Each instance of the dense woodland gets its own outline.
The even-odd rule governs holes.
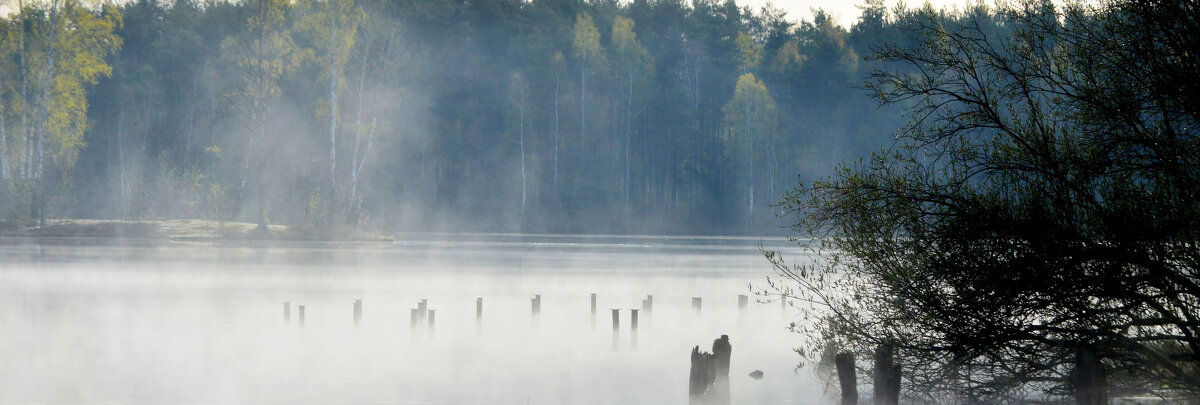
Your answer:
[[[904,122],[897,106],[880,107],[859,84],[883,63],[867,57],[881,44],[915,41],[905,22],[918,15],[953,20],[992,15],[982,3],[963,11],[885,7],[880,0],[866,0],[860,20],[844,28],[818,9],[808,16],[792,16],[770,7],[755,11],[729,1],[685,0],[353,0],[137,1],[97,4],[73,0],[27,0],[0,22],[0,208],[11,221],[66,217],[124,219],[193,218],[372,229],[554,232],[783,233],[774,203],[800,179],[829,175],[838,162],[854,160],[891,143]]]

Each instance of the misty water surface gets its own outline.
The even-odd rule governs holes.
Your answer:
[[[748,294],[747,283],[761,283],[769,269],[757,250],[758,239],[539,237],[516,235],[411,235],[394,244],[359,246],[304,245],[226,246],[167,244],[125,246],[5,244],[0,253],[0,403],[210,403],[685,404],[689,353],[694,344],[707,349],[721,333],[732,336],[731,380],[734,403],[820,403],[822,390],[809,367],[794,373],[796,337],[783,328],[794,317],[775,303],[752,302],[743,314],[737,310],[737,294]],[[630,350],[629,310],[621,310],[619,350],[612,350],[611,308],[639,308],[646,294],[654,294],[654,313],[641,316],[637,350]],[[437,311],[435,329],[410,330],[410,311],[422,297]],[[476,329],[475,298],[484,297],[483,330]],[[363,299],[363,320],[355,327],[351,310],[355,299]],[[588,294],[598,293],[599,312],[593,329]],[[541,318],[532,319],[530,297],[542,294]],[[703,312],[697,316],[690,308],[691,297],[703,297]],[[284,323],[282,302],[293,302],[291,323]],[[306,305],[305,326],[299,326],[296,305]],[[766,378],[756,382],[746,374],[763,369]]]

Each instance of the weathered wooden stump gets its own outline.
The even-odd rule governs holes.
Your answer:
[[[846,352],[835,355],[834,360],[839,382],[841,393],[841,405],[856,405],[858,401],[857,379],[856,376],[855,361],[852,353]]]
[[[730,394],[728,376],[731,351],[728,335],[723,335],[718,339],[714,340],[712,353],[699,351],[699,346],[695,346],[691,353],[691,366],[689,378],[689,405],[730,405]]]
[[[611,309],[612,317],[612,326],[613,330],[612,335],[613,335],[612,344],[613,349],[615,350],[619,349],[619,309]]]
[[[895,349],[893,345],[887,344],[878,346],[874,354],[874,384],[873,391],[876,405],[898,405],[901,379],[901,370],[900,365],[895,362],[894,355]]]
[[[630,321],[631,321],[631,349],[635,350],[637,349],[638,335],[639,309],[632,309]]]
[[[435,316],[436,312],[432,309],[427,309],[428,329],[428,333],[431,338],[434,334],[435,326],[435,321],[436,317]]]
[[[482,325],[483,303],[483,298],[476,298],[476,315],[477,333],[482,333]]]
[[[596,327],[596,323],[597,301],[597,293],[591,293],[590,295],[591,323],[593,331]]]
[[[533,326],[536,328],[540,326],[541,296],[540,294],[534,296],[531,300],[531,316]]]
[[[689,400],[689,404],[694,405],[699,405],[708,404],[706,395],[709,389],[713,384],[715,380],[715,360],[712,353],[699,351],[699,346],[695,346],[692,351],[690,357]]]
[[[697,314],[701,314],[701,309],[702,301],[700,297],[692,297],[691,302],[692,307],[693,311]]]
[[[729,372],[731,355],[731,346],[728,335],[722,335],[719,339],[714,340],[713,347],[713,352],[716,362],[715,390],[714,394],[718,404],[730,404]]]
[[[360,324],[362,316],[362,299],[358,299],[354,301],[353,310],[353,319],[356,326]]]
[[[1104,368],[1092,347],[1082,344],[1077,350],[1074,368],[1071,374],[1071,381],[1076,404],[1081,405],[1099,405],[1108,403],[1107,377]]]
[[[739,294],[738,297],[738,308],[739,310],[744,312],[746,309],[748,305],[748,296]]]
[[[303,305],[299,305],[298,308],[298,322],[301,327],[303,327],[305,323],[305,306]]]
[[[290,323],[291,315],[290,306],[290,302],[283,302],[283,316],[285,324]]]

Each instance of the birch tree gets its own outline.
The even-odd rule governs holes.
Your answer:
[[[577,16],[577,21],[574,27],[572,42],[575,56],[579,59],[581,84],[580,89],[580,143],[586,138],[587,129],[586,120],[587,73],[590,66],[603,64],[603,49],[600,44],[600,34],[590,14],[584,13]]]
[[[554,54],[551,61],[554,77],[554,114],[553,137],[554,146],[553,159],[553,187],[556,192],[558,188],[559,178],[559,144],[560,118],[559,101],[561,80],[566,71],[566,61],[561,51]]]
[[[634,28],[635,24],[633,20],[622,16],[617,16],[614,22],[612,30],[612,45],[614,49],[615,61],[621,71],[619,75],[623,76],[626,91],[623,109],[623,131],[624,165],[623,188],[625,209],[630,209],[631,159],[632,131],[634,115],[635,83],[645,75],[654,70],[653,59],[637,38]]]
[[[724,140],[728,151],[739,161],[741,176],[745,181],[746,205],[744,231],[748,231],[753,221],[755,202],[755,169],[756,151],[759,142],[765,138],[774,136],[775,124],[777,118],[776,105],[764,84],[751,73],[746,73],[739,77],[733,98],[723,108],[725,123]]]
[[[338,192],[337,175],[339,99],[340,91],[343,86],[346,63],[355,44],[359,25],[364,17],[363,11],[355,4],[354,0],[335,0],[313,1],[301,2],[303,8],[301,12],[303,16],[297,24],[297,30],[310,36],[316,48],[316,57],[323,66],[322,73],[329,89],[327,98],[316,114],[328,116],[328,191],[331,198],[328,215],[332,216]]]
[[[347,202],[352,224],[357,222],[357,212],[352,207],[360,203],[358,187],[363,169],[372,150],[377,128],[378,107],[375,99],[367,96],[371,93],[366,85],[368,80],[377,85],[380,79],[377,75],[389,73],[394,65],[387,63],[393,58],[395,42],[399,29],[395,24],[375,18],[364,12],[358,31],[357,63],[358,73],[357,79],[355,120],[353,126],[353,148],[351,153],[349,197]]]
[[[34,198],[30,198],[31,214],[44,224],[47,206],[47,155],[49,155],[49,168],[57,170],[66,178],[80,150],[85,146],[84,135],[88,127],[87,118],[88,101],[85,88],[112,74],[112,68],[105,59],[121,47],[122,39],[114,33],[122,23],[120,11],[114,6],[108,5],[95,9],[84,7],[74,0],[51,0],[44,3],[29,4],[21,3],[18,17],[22,25],[17,43],[22,75],[21,107],[26,140],[24,177],[38,186]]]
[[[510,78],[510,102],[517,107],[518,115],[518,143],[520,156],[521,184],[521,192],[520,221],[523,223],[527,199],[526,156],[525,151],[525,115],[526,101],[529,90],[528,82],[521,73],[513,73]]]
[[[221,51],[223,57],[232,62],[241,73],[241,86],[231,94],[233,101],[248,121],[246,144],[239,177],[238,197],[244,206],[246,199],[247,179],[251,170],[250,164],[256,157],[260,165],[258,172],[259,209],[257,215],[257,220],[260,230],[266,230],[266,219],[267,196],[265,192],[265,179],[262,172],[271,156],[270,147],[259,152],[257,142],[265,142],[268,135],[267,126],[271,105],[281,92],[279,81],[286,72],[296,66],[299,60],[291,34],[284,23],[289,6],[287,0],[253,0],[251,16],[247,19],[245,31],[229,36],[222,42]]]

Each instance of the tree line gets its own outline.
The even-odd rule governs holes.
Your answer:
[[[801,19],[770,7],[758,10],[713,0],[575,0],[401,1],[359,0],[131,1],[118,5],[67,0],[27,0],[0,21],[0,178],[0,206],[9,220],[24,221],[55,217],[144,219],[195,218],[312,225],[324,229],[360,225],[383,229],[555,232],[782,233],[775,203],[796,177],[828,174],[836,164],[890,144],[903,121],[898,108],[877,106],[857,85],[883,62],[862,59],[884,43],[917,40],[902,22],[920,13],[958,19],[969,12],[885,7],[879,0],[865,1],[861,18],[850,28],[839,26],[821,10]]]

